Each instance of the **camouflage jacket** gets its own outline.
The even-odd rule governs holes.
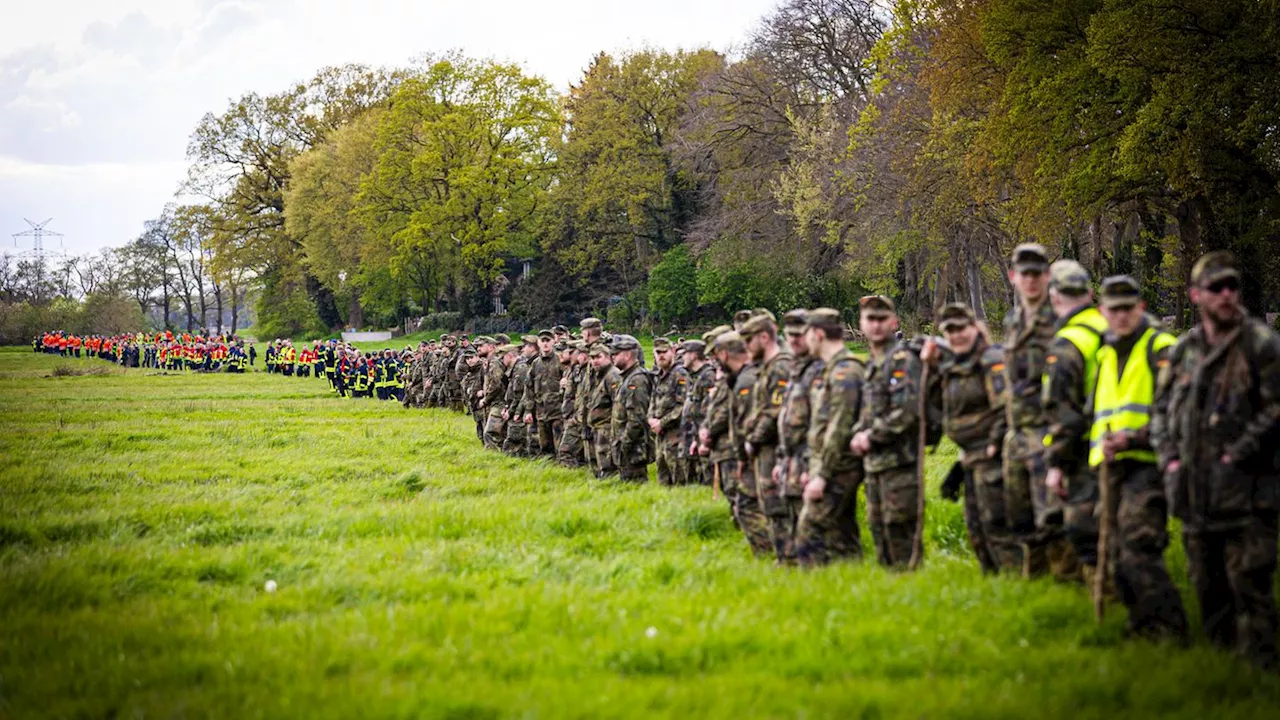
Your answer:
[[[709,459],[714,463],[738,459],[738,454],[734,451],[730,435],[730,414],[729,401],[732,390],[731,381],[726,372],[721,370],[705,400],[704,423],[709,435]]]
[[[799,483],[802,474],[808,471],[809,458],[808,435],[811,416],[810,392],[822,375],[824,365],[820,358],[812,356],[793,359],[792,371],[777,422],[779,439],[778,452],[779,462],[785,463],[784,468],[788,490],[795,492],[802,489]]]
[[[561,408],[562,395],[560,386],[561,368],[560,362],[554,354],[537,356],[532,362],[530,368],[530,383],[527,391],[528,403],[539,421],[557,421],[562,419]]]
[[[659,372],[654,379],[648,417],[660,420],[660,441],[668,443],[681,441],[680,425],[683,409],[689,383],[689,375],[683,366],[677,364],[667,370]]]
[[[689,381],[681,414],[681,431],[682,441],[685,451],[697,440],[698,430],[705,420],[705,412],[708,395],[715,385],[715,368],[710,362],[706,362],[698,371],[689,373]]]
[[[864,457],[864,467],[867,472],[874,473],[915,465],[918,457],[919,397],[923,365],[917,353],[903,343],[898,343],[877,359],[874,354],[866,372],[862,411],[854,432],[870,431],[871,449]]]
[[[1047,424],[1042,405],[1042,383],[1049,346],[1056,331],[1056,316],[1047,298],[1030,321],[1025,318],[1021,305],[1015,306],[1004,318],[1004,359],[1008,397],[1006,421],[1011,430],[1026,429],[1043,430]]]
[[[588,423],[595,430],[609,430],[613,419],[613,399],[621,382],[621,374],[615,366],[609,365],[601,375],[600,379],[590,391],[588,402]]]
[[[987,457],[987,446],[1001,447],[1005,430],[1004,416],[1006,403],[1003,349],[998,345],[989,345],[979,336],[976,346],[964,356],[950,355],[939,364],[943,414],[942,420],[944,434],[962,449],[962,463],[967,467]]]
[[[1041,403],[1047,425],[1044,460],[1047,467],[1061,469],[1069,475],[1088,468],[1089,438],[1092,423],[1091,398],[1094,389],[1086,379],[1086,360],[1074,343],[1063,337],[1054,337],[1048,346],[1045,375],[1042,381]],[[1059,327],[1073,317],[1074,313],[1060,321]]]
[[[790,380],[793,361],[793,357],[788,348],[783,348],[780,352],[767,362],[757,368],[755,381],[752,387],[751,413],[744,421],[745,442],[750,442],[757,451],[767,448],[771,450],[779,444],[778,419]]]
[[[526,392],[530,381],[531,368],[529,359],[525,357],[519,357],[511,369],[507,393],[505,399],[506,406],[512,419],[522,423],[524,414],[533,413],[533,406]]]
[[[753,414],[753,391],[760,370],[755,364],[747,364],[737,374],[731,378],[732,390],[727,400],[729,419],[729,441],[733,459],[746,460],[744,447],[749,429],[749,420]]]
[[[1274,511],[1280,504],[1280,477],[1276,471],[1280,457],[1280,336],[1256,318],[1245,318],[1241,326],[1214,345],[1210,345],[1200,325],[1181,337],[1159,371],[1156,405],[1150,430],[1162,469],[1174,460],[1180,461],[1180,470],[1165,477],[1171,512],[1188,523],[1191,529],[1219,530],[1247,524],[1256,510]],[[1223,455],[1230,455],[1231,465],[1222,464]]]
[[[615,450],[614,458],[618,465],[630,467],[647,464],[654,459],[652,437],[647,424],[653,380],[651,374],[637,363],[623,374],[613,368],[618,380],[612,401],[611,436]]]
[[[581,381],[584,366],[571,363],[561,368],[561,417],[567,422],[577,423],[579,419],[575,409],[578,386]]]
[[[484,374],[482,391],[485,411],[490,414],[500,414],[504,407],[505,399],[507,394],[508,376],[507,370],[498,357],[494,356],[488,359]]]
[[[811,387],[809,396],[810,416],[808,427],[807,442],[809,453],[808,470],[810,477],[828,480],[838,474],[853,472],[861,474],[862,460],[853,454],[849,446],[855,424],[863,406],[864,365],[846,349],[842,349],[825,364],[818,361],[814,364],[822,364],[822,371]]]

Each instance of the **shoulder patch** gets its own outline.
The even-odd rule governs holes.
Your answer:
[[[991,367],[992,372],[995,372],[999,373],[1005,370],[1005,363],[997,363]]]
[[[898,379],[904,378],[906,376],[906,372],[903,370],[895,370],[892,374],[893,378]]]
[[[908,352],[905,350],[900,350],[892,354],[892,360],[898,360],[906,358],[908,356]]]
[[[751,390],[750,388],[743,388],[738,391],[739,396],[745,396],[749,394]]]

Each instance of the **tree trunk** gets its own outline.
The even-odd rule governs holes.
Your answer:
[[[236,335],[238,328],[238,318],[239,300],[238,285],[234,284],[230,285],[231,301],[231,326],[230,330],[232,335]]]
[[[966,271],[969,294],[969,303],[975,314],[976,318],[979,322],[986,322],[985,308],[980,271],[974,252],[966,252]]]
[[[358,295],[353,289],[348,308],[348,324],[352,327],[358,330],[364,326],[363,310]]]

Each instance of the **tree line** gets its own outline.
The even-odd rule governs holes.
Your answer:
[[[719,320],[741,307],[853,306],[864,292],[889,293],[913,322],[926,326],[941,303],[963,299],[983,318],[997,318],[1013,303],[1006,256],[1017,242],[1034,241],[1085,264],[1096,278],[1126,272],[1141,281],[1151,308],[1179,322],[1188,315],[1183,289],[1193,260],[1205,250],[1229,248],[1242,258],[1246,295],[1255,312],[1273,308],[1280,293],[1276,242],[1280,234],[1280,4],[1275,0],[974,0],[783,0],[734,51],[648,49],[586,58],[582,76],[563,94],[517,65],[455,53],[428,55],[402,68],[335,67],[273,95],[248,94],[200,120],[189,143],[188,205],[166,208],[135,243],[165,228],[199,239],[207,269],[197,273],[242,298],[252,291],[261,334],[322,334],[340,326],[386,325],[433,312],[468,319],[503,313],[528,324],[606,313],[612,326],[646,323],[655,328]],[[191,310],[181,279],[164,296]]]

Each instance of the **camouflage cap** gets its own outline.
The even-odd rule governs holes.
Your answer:
[[[655,351],[664,351],[672,348],[672,344],[671,340],[665,337],[658,337],[653,339],[653,347]]]
[[[563,341],[559,341],[553,344],[553,351],[558,353],[560,352],[564,352],[570,349],[570,344]]]
[[[608,345],[602,342],[591,343],[587,350],[588,355],[591,357],[611,357],[612,355],[611,351]]]
[[[611,347],[614,352],[630,351],[635,350],[639,350],[641,346],[636,338],[630,335],[620,334],[613,337],[611,343]]]
[[[1050,279],[1050,288],[1064,294],[1073,295],[1082,295],[1088,292],[1090,288],[1090,278],[1086,269],[1078,261],[1067,259],[1059,259],[1049,267]]]
[[[592,317],[586,317],[580,323],[580,327],[584,330],[596,328],[602,328],[602,323],[598,318]]]
[[[494,338],[487,336],[478,336],[475,340],[475,345],[480,345],[491,344],[489,345],[497,344],[497,342]]]
[[[805,309],[793,309],[783,314],[782,323],[785,333],[789,335],[799,335],[803,334],[807,319],[808,311]]]
[[[767,315],[763,314],[757,315],[753,315],[742,327],[739,332],[744,340],[748,340],[760,333],[766,332],[770,330],[776,335],[776,324],[772,317],[771,312]]]
[[[706,346],[712,346],[716,338],[720,335],[733,330],[733,328],[727,325],[720,325],[705,333],[700,337]]]
[[[1197,286],[1206,286],[1216,281],[1230,277],[1239,278],[1240,274],[1235,258],[1229,251],[1214,251],[1200,257],[1193,267],[1191,275],[1191,284]]]
[[[826,330],[835,330],[843,332],[844,323],[841,315],[838,310],[831,308],[817,308],[807,312],[806,317],[806,326]]]
[[[1047,252],[1043,246],[1036,243],[1022,243],[1015,247],[1011,256],[1012,265],[1016,271],[1030,270],[1044,272],[1049,264]]]
[[[717,352],[724,352],[732,354],[741,354],[746,353],[746,345],[741,335],[736,331],[730,330],[730,331],[719,335],[715,340],[713,349]]]
[[[776,324],[777,323],[777,319],[773,312],[766,308],[759,307],[751,310],[751,317],[763,316],[767,317]]]
[[[552,332],[556,334],[566,335],[570,333],[567,327],[563,325],[557,325],[552,328]]]
[[[521,336],[521,343],[528,345],[536,345],[540,336],[530,334],[526,334]]]
[[[940,310],[938,326],[941,331],[947,331],[951,329],[961,329],[974,323],[976,319],[972,310],[966,303],[948,303]]]
[[[743,309],[734,313],[732,323],[735,328],[739,327],[751,317],[752,313],[750,310]]]
[[[1135,279],[1127,275],[1117,275],[1105,279],[1102,284],[1101,291],[1101,303],[1104,308],[1110,309],[1131,307],[1137,304],[1141,299],[1141,287]]]
[[[869,318],[887,318],[895,314],[895,306],[892,300],[886,296],[882,295],[869,295],[862,297],[859,301],[859,306],[861,315]]]
[[[696,339],[691,339],[682,342],[679,349],[681,353],[693,352],[700,356],[705,355],[706,345],[704,341]]]
[[[496,352],[500,354],[504,354],[517,351],[520,349],[520,346],[511,343],[507,343],[502,345],[497,348]]]
[[[552,330],[548,329],[543,329],[536,334],[539,339],[544,338],[554,339],[555,335]]]
[[[495,342],[501,344],[509,344],[511,341],[510,336],[504,333],[500,333],[494,336]]]
[[[586,352],[588,349],[588,345],[584,340],[576,339],[567,343],[570,348],[575,352]]]

